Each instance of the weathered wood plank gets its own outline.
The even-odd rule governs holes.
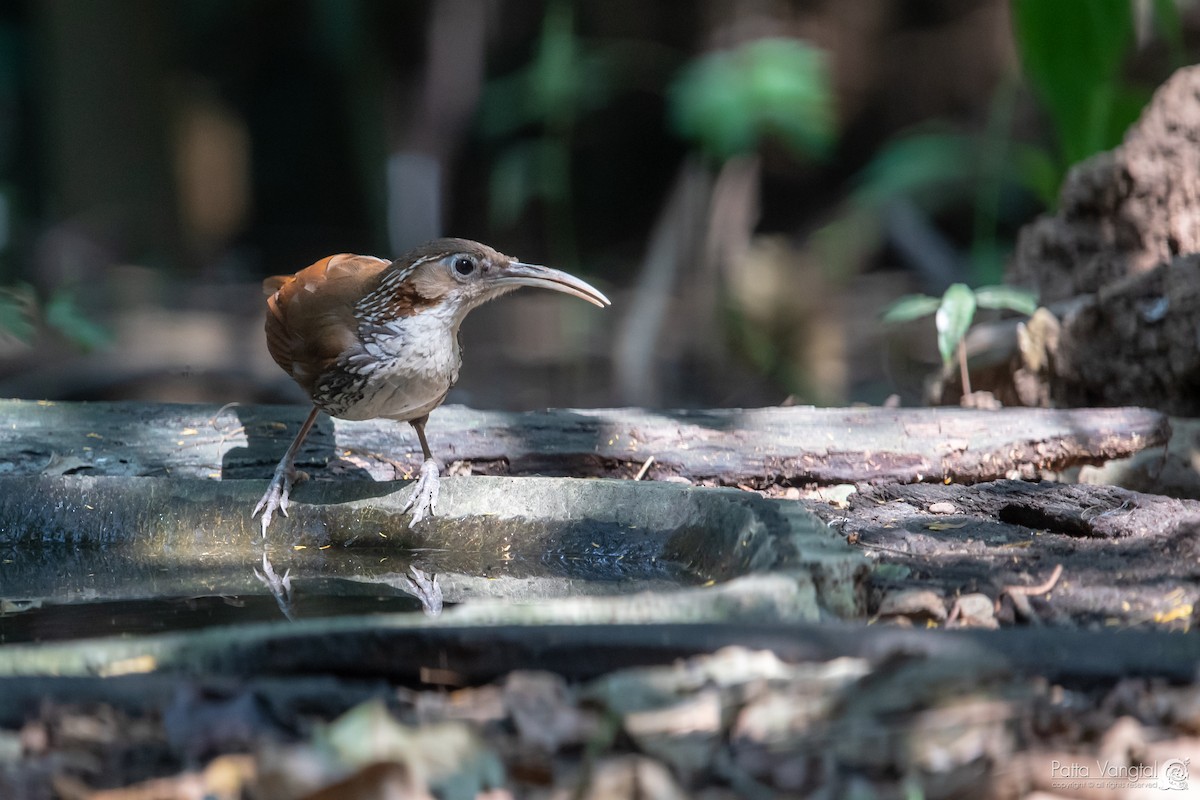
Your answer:
[[[1143,409],[1010,409],[982,411],[948,408],[899,409],[806,407],[658,412],[638,409],[556,410],[516,413],[447,406],[433,412],[428,430],[434,453],[448,462],[464,461],[475,474],[531,474],[630,477],[653,455],[647,477],[711,483],[906,483],[947,480],[970,483],[1122,458],[1167,441],[1170,429],[1165,415]],[[51,403],[5,400],[0,401],[0,475],[69,474],[242,478],[267,478],[307,411],[287,406],[227,406],[124,403]],[[301,468],[320,479],[405,479],[420,465],[420,452],[409,426],[386,420],[349,422],[322,417],[297,460]]]

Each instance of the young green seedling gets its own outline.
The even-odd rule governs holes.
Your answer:
[[[957,355],[964,396],[971,393],[964,341],[977,308],[1010,309],[1028,315],[1032,314],[1037,308],[1036,296],[1029,291],[1009,286],[995,285],[972,289],[961,282],[950,285],[941,298],[924,295],[907,295],[896,301],[882,316],[885,323],[906,322],[934,313],[939,350],[945,367]]]

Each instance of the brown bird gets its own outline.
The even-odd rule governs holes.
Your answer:
[[[296,476],[294,459],[320,411],[347,420],[386,418],[409,422],[415,428],[424,459],[414,491],[404,510],[411,508],[414,525],[434,513],[438,499],[439,469],[427,443],[424,427],[430,412],[442,403],[458,377],[462,357],[457,335],[463,318],[475,307],[524,285],[568,293],[601,307],[611,305],[607,297],[587,283],[562,271],[520,262],[476,241],[449,238],[428,242],[391,262],[371,256],[344,254],[327,257],[291,276],[274,276],[263,281],[267,296],[266,337],[271,356],[312,399],[314,407],[279,463],[268,489],[252,513],[261,514],[263,536],[277,510],[286,516],[289,493]]]

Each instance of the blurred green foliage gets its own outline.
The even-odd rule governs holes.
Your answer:
[[[103,348],[111,343],[112,335],[108,330],[90,320],[80,307],[76,293],[68,289],[60,289],[54,292],[48,300],[41,302],[34,287],[25,283],[19,283],[12,286],[0,288],[0,333],[24,343],[30,343],[42,328],[55,332],[67,341],[85,351]]]
[[[1004,198],[1025,194],[1051,210],[1068,168],[1086,158],[1117,145],[1150,97],[1150,89],[1133,85],[1124,74],[1135,40],[1135,0],[1012,0],[1013,32],[1025,79],[1054,127],[1054,147],[1014,140],[1012,128],[1019,84],[1012,78],[1000,81],[993,98],[986,128],[978,133],[956,132],[927,125],[886,142],[859,175],[842,214],[817,234],[818,245],[834,273],[850,272],[882,244],[884,216],[891,202],[908,202],[929,220],[968,205],[972,210],[973,222],[963,278],[974,284],[1000,281],[1013,242],[1002,234]],[[1152,18],[1177,67],[1185,61],[1179,12],[1174,0],[1155,0]]]
[[[1049,209],[1055,205],[1060,184],[1071,166],[1097,153],[1117,146],[1152,95],[1152,88],[1132,83],[1124,73],[1135,43],[1135,12],[1140,4],[1135,0],[1091,0],[1083,4],[1072,0],[1012,0],[1014,34],[1024,74],[1054,126],[1057,151],[1027,146],[1017,156],[1018,175]],[[1188,63],[1183,37],[1183,27],[1177,0],[1153,0],[1149,18],[1167,47],[1173,69]]]
[[[582,115],[603,107],[611,98],[614,63],[605,53],[585,47],[575,35],[573,6],[564,0],[548,3],[534,58],[527,65],[510,74],[489,81],[482,98],[481,129],[484,137],[502,144],[492,167],[489,182],[489,206],[492,226],[505,229],[516,223],[531,201],[540,200],[560,211],[570,200],[570,146],[572,129]],[[522,134],[532,127],[539,134],[532,137]]]
[[[876,209],[900,195],[911,198],[923,206],[938,206],[955,199],[961,191],[961,182],[974,173],[977,162],[977,149],[969,138],[949,132],[930,130],[900,137],[886,143],[859,175],[854,192],[855,205]]]
[[[37,316],[37,300],[32,287],[27,284],[19,284],[9,287],[0,287],[0,333],[22,342],[30,342],[36,330],[35,323]]]
[[[768,137],[784,145],[799,159],[828,153],[836,136],[832,97],[823,52],[796,39],[763,38],[732,50],[706,54],[687,65],[670,88],[671,120],[676,133],[719,161],[755,151]]]
[[[789,38],[762,38],[731,49],[704,54],[683,65],[667,88],[668,120],[674,133],[717,165],[777,145],[799,162],[827,156],[836,142],[837,129],[832,92],[824,52],[803,41]],[[743,310],[727,304],[722,325],[739,350],[761,374],[768,375],[794,394],[806,397],[822,396],[820,387],[811,386],[801,365],[795,363],[778,329],[746,315]]]
[[[60,288],[53,293],[42,308],[42,317],[46,326],[85,351],[100,349],[111,344],[113,336],[109,330],[92,321],[80,306],[76,292],[66,288]]]
[[[999,195],[1012,189],[1013,174],[1004,168],[1010,143],[948,130],[945,126],[927,125],[888,140],[857,175],[841,213],[815,233],[815,243],[829,272],[836,276],[853,273],[870,253],[877,251],[883,244],[885,216],[893,202],[910,203],[919,213],[931,219],[943,213],[969,207],[975,216],[974,235],[969,263],[971,283],[995,281],[1001,278],[1003,256],[995,240]]]
[[[768,139],[779,142],[799,159],[826,154],[836,139],[831,90],[822,52],[802,42],[789,39],[760,39],[733,50],[703,55],[678,67],[679,60],[649,42],[588,42],[576,35],[574,6],[569,0],[553,0],[546,7],[533,59],[513,72],[488,81],[479,114],[481,136],[498,147],[489,174],[489,211],[491,227],[502,229],[514,226],[534,203],[542,204],[557,263],[570,264],[575,260],[575,224],[573,218],[572,155],[578,126],[585,117],[609,107],[618,95],[633,88],[666,90],[671,131],[698,149],[719,160],[754,151]]]
[[[1065,168],[1099,151],[1115,146],[1148,98],[1148,92],[1129,86],[1122,77],[1122,67],[1135,37],[1131,0],[1089,0],[1083,4],[1073,0],[1013,0],[1012,6],[1015,38],[1024,72],[1053,123],[1056,132],[1061,166]],[[1054,198],[1046,190],[1058,188],[1040,184],[1034,187],[1048,204]]]
[[[663,48],[650,42],[611,40],[593,43],[577,35],[574,4],[569,0],[551,0],[546,6],[532,60],[512,72],[489,80],[484,88],[479,115],[480,136],[497,148],[489,170],[488,193],[489,225],[497,230],[513,227],[532,206],[541,206],[554,263],[567,266],[578,263],[573,176],[577,131],[588,116],[610,108],[621,93],[653,83],[668,71]]]

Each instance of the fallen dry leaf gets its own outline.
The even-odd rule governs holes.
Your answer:
[[[881,617],[904,617],[916,622],[933,621],[940,622],[948,618],[944,600],[938,593],[927,589],[907,589],[888,593],[882,598],[877,614]]]
[[[601,723],[594,713],[581,710],[563,678],[553,673],[534,671],[514,671],[505,680],[503,690],[504,703],[521,740],[548,753],[553,753],[565,746],[584,743],[596,733]]]

